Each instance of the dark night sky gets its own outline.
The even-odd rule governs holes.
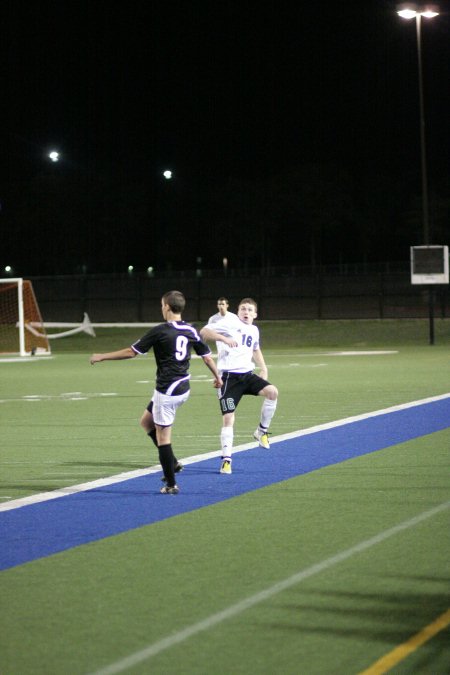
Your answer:
[[[6,263],[9,255],[25,268],[30,261],[20,256],[18,242],[40,226],[51,239],[53,229],[71,229],[75,249],[79,232],[81,251],[95,269],[95,257],[81,243],[89,230],[89,244],[98,250],[106,232],[117,237],[117,252],[111,244],[99,257],[99,268],[114,269],[124,250],[122,232],[128,232],[127,255],[132,255],[156,240],[154,221],[162,198],[167,199],[160,172],[168,167],[174,171],[175,232],[200,220],[196,244],[226,222],[222,201],[214,224],[214,208],[200,206],[219,186],[269,180],[308,165],[342,166],[356,181],[373,182],[378,202],[393,199],[378,185],[382,176],[399,185],[404,181],[410,192],[420,194],[420,163],[417,53],[414,21],[406,22],[397,17],[394,2],[374,1],[310,4],[305,2],[215,0],[191,2],[130,1],[115,8],[111,2],[26,2],[8,0],[6,12],[6,72],[3,102],[7,123],[2,125],[3,169],[2,218],[10,234],[0,256],[0,265]],[[430,193],[439,190],[441,199],[449,201],[450,35],[449,2],[440,2],[441,15],[431,21],[423,20],[422,39]],[[50,198],[45,176],[50,170],[54,180],[76,181],[80,205],[77,217],[46,218],[45,200]],[[55,146],[62,154],[62,162],[49,168],[44,153]],[[30,207],[30,185],[41,177],[40,198]],[[133,199],[144,207],[125,205]],[[391,218],[400,206],[393,202]],[[56,255],[52,247],[42,257]]]

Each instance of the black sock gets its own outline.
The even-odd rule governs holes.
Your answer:
[[[148,432],[147,433],[147,434],[151,439],[157,448],[158,446],[156,435],[156,428],[155,428]]]
[[[171,444],[164,445],[158,446],[159,457],[163,472],[167,482],[167,487],[173,487],[175,484],[175,480],[174,467],[175,461],[173,453]]]
[[[156,433],[156,429],[154,427],[154,429],[148,432],[147,433],[147,434],[152,440],[155,446],[158,447],[158,445]],[[174,465],[178,464],[178,461],[176,457],[174,455]]]

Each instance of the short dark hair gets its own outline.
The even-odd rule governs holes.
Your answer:
[[[225,297],[222,296],[218,298],[217,302],[223,301],[227,303],[229,306],[229,300]]]
[[[257,307],[257,302],[253,299],[249,297],[248,297],[241,300],[238,305],[238,309],[242,304],[250,304],[254,306],[255,307],[255,311],[257,312],[258,306]]]
[[[173,312],[177,314],[181,314],[184,310],[186,303],[185,297],[182,292],[175,290],[167,292],[162,296],[163,303],[168,305]]]

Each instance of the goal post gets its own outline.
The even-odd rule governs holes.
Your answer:
[[[7,354],[17,354],[21,356],[34,355],[49,355],[51,352],[47,335],[31,281],[20,278],[11,278],[7,279],[0,279],[0,353]],[[33,331],[26,330],[28,325],[33,327]]]

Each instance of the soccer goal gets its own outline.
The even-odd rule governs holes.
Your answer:
[[[33,355],[49,355],[51,352],[47,335],[31,281],[19,278],[0,279],[0,353],[7,354],[18,354],[22,356]],[[27,327],[33,329],[28,331]]]

